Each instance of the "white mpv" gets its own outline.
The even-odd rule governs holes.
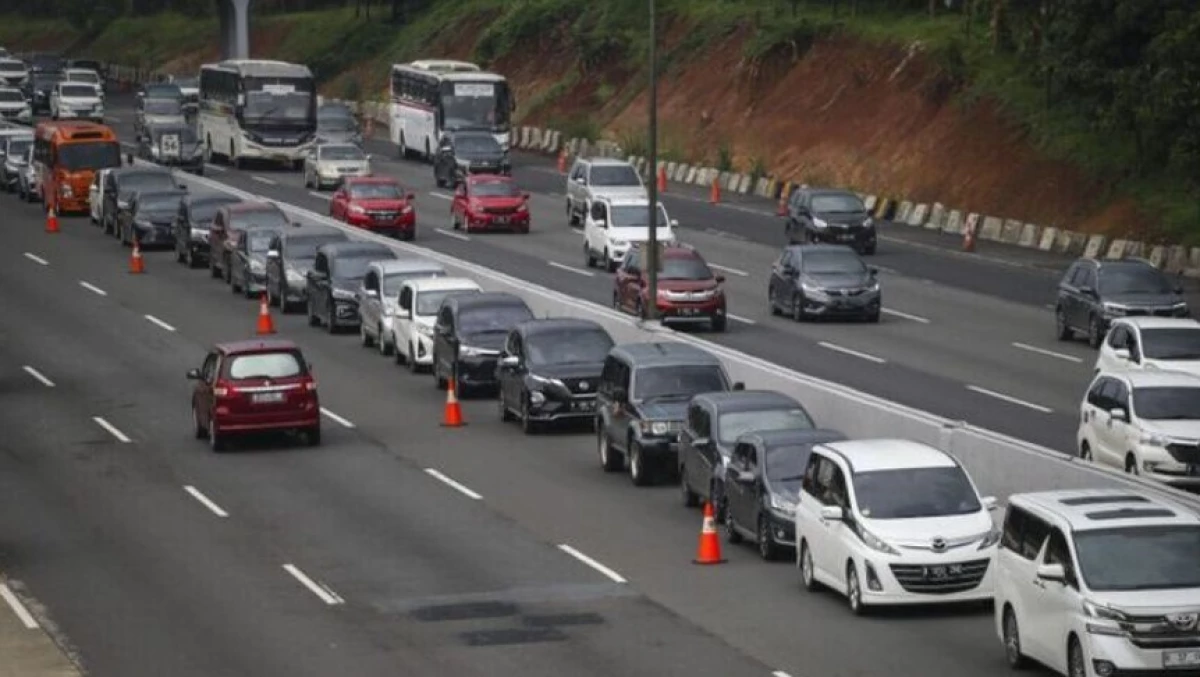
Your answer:
[[[797,563],[805,589],[813,590],[822,584],[847,597],[851,611],[861,615],[869,606],[979,601],[991,599],[993,593],[992,570],[999,534],[989,512],[997,505],[994,498],[981,498],[969,476],[953,457],[933,447],[912,441],[879,439],[832,442],[816,446],[811,453],[802,482],[795,513]]]
[[[449,296],[482,292],[481,286],[469,278],[438,277],[405,280],[397,296],[398,306],[391,323],[392,343],[396,364],[407,364],[414,373],[432,365],[433,329],[442,301]]]
[[[584,249],[586,266],[590,268],[598,265],[611,272],[616,270],[632,246],[648,241],[650,234],[650,204],[648,199],[643,197],[600,197],[591,202],[584,219]],[[657,219],[656,237],[659,242],[672,242],[676,240],[674,230],[678,223],[670,219],[661,201],[656,210]]]
[[[1160,370],[1181,371],[1200,375],[1200,322],[1190,318],[1131,317],[1115,320],[1100,348],[1095,366],[1095,372],[1106,371],[1110,372],[1148,370]]]
[[[1155,675],[1184,677],[1200,674],[1200,517],[1180,506],[1130,490],[1107,488],[1016,494],[1010,496],[996,568],[995,625],[1009,664],[1015,669],[1023,668],[1031,659],[1069,677],[1120,677],[1124,675]]]

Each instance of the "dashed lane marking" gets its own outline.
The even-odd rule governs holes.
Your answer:
[[[49,266],[49,261],[35,254],[28,252],[24,252],[24,257],[40,265],[45,266]]]
[[[553,261],[547,261],[548,265],[555,268],[587,277],[594,277],[594,272],[574,267]]]
[[[146,314],[148,315],[144,315],[145,319],[159,327],[169,332],[175,332],[177,328],[152,315]]]
[[[425,472],[436,479],[466,496],[474,500],[482,500],[483,496],[439,471],[433,468],[426,468]]]
[[[1046,414],[1054,413],[1052,409],[1044,406],[1001,393],[973,385],[966,385],[968,390],[1006,402]]]
[[[344,604],[345,600],[338,595],[326,586],[319,584],[309,577],[295,565],[289,563],[282,566],[284,570],[325,603],[328,605],[337,605]]]
[[[127,444],[133,441],[121,431],[102,417],[93,417],[92,420],[116,439],[120,442]]]
[[[614,582],[624,584],[628,581],[614,570],[608,567],[567,544],[559,544],[558,548],[569,555],[605,576]]]
[[[228,513],[194,486],[188,485],[183,487],[185,491],[210,511],[219,517],[225,518],[228,517]]]
[[[453,196],[437,192],[430,192],[429,195],[436,198],[448,201],[453,201]]]
[[[6,583],[0,583],[0,597],[3,598],[27,630],[35,630],[40,627],[36,620],[21,601],[12,591]]]
[[[251,175],[251,179],[260,183],[268,185],[276,185],[276,181],[268,178],[257,175]]]
[[[470,237],[465,235],[441,228],[438,228],[434,231],[442,235],[463,241],[470,241]]]
[[[712,263],[708,263],[709,267],[741,277],[749,277],[749,273],[743,270]]]
[[[321,407],[321,413],[332,420],[346,428],[355,428],[355,426],[352,422],[324,407]]]
[[[732,314],[726,313],[727,317],[732,320],[745,324],[750,325],[757,325],[756,321],[739,315]]]
[[[312,197],[327,201],[331,201],[331,196],[319,192],[313,191],[308,191],[308,194]]]
[[[882,308],[881,312],[888,315],[905,319],[923,324],[930,324],[931,321],[927,318],[888,308]]]
[[[79,285],[83,288],[96,294],[100,296],[107,296],[107,292],[104,290],[86,281],[79,281]]]
[[[1078,357],[1041,348],[1027,344],[1018,342],[1014,342],[1010,345],[1018,349],[1042,355],[1075,363],[1082,363],[1083,359]]]
[[[878,364],[882,364],[887,363],[885,359],[863,352],[825,341],[822,341],[817,344],[830,350],[852,356]]]
[[[23,370],[32,377],[47,387],[55,387],[54,381],[52,381],[36,369],[34,367],[26,365],[27,366],[23,366]]]

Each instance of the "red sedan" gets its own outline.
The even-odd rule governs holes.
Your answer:
[[[358,227],[407,240],[414,239],[416,228],[416,216],[413,204],[415,197],[412,193],[406,193],[395,179],[385,177],[355,177],[345,179],[342,185],[332,195],[329,208],[331,217]]]
[[[455,229],[463,229],[467,232],[501,230],[513,232],[528,233],[530,228],[529,194],[520,192],[511,177],[481,174],[468,176],[457,188],[451,207],[451,218]]]

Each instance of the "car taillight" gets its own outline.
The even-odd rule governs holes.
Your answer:
[[[314,381],[309,381],[305,383],[305,390],[311,392],[315,392],[317,389],[317,383]]]
[[[219,397],[225,397],[235,395],[235,389],[226,384],[221,384],[214,386],[213,391],[214,396]]]

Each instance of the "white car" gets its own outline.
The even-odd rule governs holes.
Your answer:
[[[21,169],[25,163],[27,154],[32,147],[34,141],[32,131],[24,134],[12,135],[0,135],[0,190],[7,192],[15,191]]]
[[[102,98],[95,86],[85,83],[60,82],[56,84],[50,96],[50,109],[51,117],[56,120],[67,119],[80,119],[103,122],[104,116],[104,106]]]
[[[398,298],[398,309],[392,323],[392,343],[397,364],[407,364],[414,373],[432,365],[433,339],[433,327],[443,300],[449,296],[482,292],[482,288],[472,280],[464,278],[440,277],[408,280],[402,284]]]
[[[33,120],[32,108],[22,92],[18,88],[0,86],[0,121],[13,121],[25,124],[31,124]]]
[[[0,86],[4,86],[19,87],[25,84],[29,76],[29,70],[25,63],[19,60],[11,58],[6,56],[0,58]]]
[[[574,226],[579,225],[586,217],[587,211],[594,200],[604,197],[648,199],[648,195],[641,177],[633,166],[625,160],[606,158],[581,158],[576,160],[569,172],[566,184],[566,208],[569,225]]]
[[[852,613],[861,614],[874,605],[935,604],[990,600],[993,593],[993,565],[999,534],[989,512],[997,506],[994,498],[981,498],[972,480],[954,458],[935,448],[913,441],[880,439],[833,442],[816,446],[810,455],[795,508],[797,563],[805,589],[813,590],[822,585],[846,596]]]
[[[103,208],[105,180],[111,168],[103,168],[94,172],[94,177],[89,187],[89,212],[90,220],[95,224],[100,225]]]
[[[645,242],[650,238],[649,199],[637,197],[600,197],[591,202],[584,219],[584,246],[585,262],[588,267],[601,266],[610,271],[616,270],[624,258],[626,253],[634,244]],[[674,230],[678,223],[670,219],[664,206],[659,202],[657,212],[657,238],[659,242],[672,242],[676,240]]]
[[[40,173],[34,155],[34,149],[32,145],[26,151],[23,163],[19,169],[16,191],[22,200],[28,202],[38,202],[42,200],[40,178]]]
[[[103,81],[100,75],[94,70],[81,68],[73,68],[64,71],[64,78],[65,82],[82,83],[93,85],[99,97],[103,100],[105,96],[103,86]]]
[[[346,143],[317,145],[305,158],[303,167],[305,187],[320,190],[325,187],[339,185],[345,177],[372,176],[370,157],[357,145]]]
[[[361,341],[364,347],[377,346],[382,355],[391,355],[394,344],[392,340],[392,327],[398,308],[398,298],[403,284],[408,280],[441,277],[447,275],[443,265],[421,258],[399,258],[391,260],[379,261],[370,264],[357,297]]]
[[[1033,660],[1062,675],[1089,677],[1131,675],[1195,675],[1200,669],[1200,563],[1200,516],[1172,503],[1128,490],[1109,488],[1011,494],[996,563],[995,626],[1010,666],[1019,670]]]
[[[1090,385],[1081,404],[1077,443],[1081,458],[1149,477],[1175,486],[1192,487],[1200,486],[1200,377],[1182,372],[1162,371],[1133,371],[1129,372],[1101,372]]]
[[[1182,371],[1200,376],[1200,322],[1189,318],[1129,317],[1114,320],[1099,352],[1095,366],[1095,373],[1146,370],[1159,370]]]

